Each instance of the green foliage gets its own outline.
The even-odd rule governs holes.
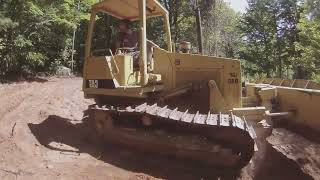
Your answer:
[[[206,52],[207,54],[212,55],[233,58],[238,58],[239,43],[241,42],[240,36],[238,32],[236,27],[240,18],[240,14],[235,12],[225,1],[221,0],[215,0],[213,4],[211,9],[206,9],[208,10],[207,15],[203,17],[204,25],[204,30],[203,30],[205,42],[204,41]]]
[[[283,77],[284,75],[283,70],[296,66],[290,62],[299,55],[294,46],[298,39],[298,34],[297,25],[300,18],[300,9],[297,0],[249,0],[249,5],[248,12],[244,14],[239,27],[244,36],[243,47],[241,48],[240,57],[245,60],[256,65],[258,69],[247,69],[249,74],[260,73],[264,73],[268,76],[274,76]]]
[[[320,71],[320,30],[319,32],[320,26],[320,7],[319,9],[320,1],[318,0],[309,0],[304,4],[305,10],[303,13],[303,17],[300,22],[298,26],[300,30],[299,36],[300,34],[300,41],[295,44],[297,50],[301,52],[301,56],[296,59],[295,63],[299,64],[305,68],[303,68],[304,72],[308,78],[313,78],[318,79]]]
[[[11,19],[6,17],[3,17],[5,16],[1,13],[3,12],[0,12],[0,31],[3,31],[11,27],[16,25],[17,24],[13,23]]]
[[[314,82],[320,83],[320,74],[312,73],[311,78],[311,80],[316,81]]]
[[[198,44],[197,43],[196,38],[196,33],[195,35],[196,30],[194,11],[192,10],[191,1],[185,0],[159,0],[169,12],[169,17],[172,36],[173,42],[178,43],[182,41],[189,41],[194,45]]]
[[[319,73],[320,45],[320,32],[319,34],[320,23],[319,18],[320,0],[304,0],[300,1],[296,0],[250,0],[248,12],[243,16],[239,28],[243,34],[243,45],[240,52],[240,57],[245,60],[247,64],[252,64],[248,67],[244,68],[246,73],[252,75],[258,73],[263,73],[269,76],[275,76],[279,77],[309,79],[314,74]]]
[[[165,34],[163,26],[164,26],[163,22],[163,18],[161,18],[157,17],[159,18],[154,18],[147,20],[147,38],[152,41],[156,43],[158,45],[163,48],[166,48],[165,39]]]
[[[178,43],[182,41],[189,41],[194,47],[198,46],[197,40],[197,36],[195,12],[196,7],[200,7],[201,11],[201,16],[203,29],[204,49],[205,54],[218,56],[229,57],[233,58],[237,57],[238,45],[240,41],[240,36],[237,35],[236,25],[238,21],[239,14],[238,14],[223,0],[198,0],[198,4],[192,3],[196,0],[160,0],[161,3],[168,9],[172,35],[174,43]]]
[[[301,40],[299,43],[296,43],[296,49],[302,52],[301,58],[297,59],[297,63],[301,63],[304,67],[310,71],[315,71],[318,66],[319,68],[320,52],[320,30],[319,32],[320,27],[320,23],[314,22],[312,22],[306,19],[304,19],[300,22],[299,27],[301,30],[300,34]]]
[[[197,35],[196,30],[195,7],[200,7],[203,27],[204,45],[205,54],[226,57],[243,59],[242,67],[247,76],[270,76],[319,79],[320,69],[320,0],[248,0],[248,11],[244,14],[236,13],[225,0],[199,0],[196,6],[190,0],[158,0],[168,10],[173,42],[190,41],[196,50],[197,45]],[[1,0],[0,7],[0,76],[18,76],[32,74],[42,71],[55,71],[56,67],[62,65],[70,67],[72,54],[74,52],[75,70],[81,73],[84,59],[84,46],[86,38],[88,22],[90,17],[90,7],[99,0],[57,0],[53,1],[45,0]],[[119,20],[107,15],[98,15],[93,42],[96,49],[106,49],[111,47],[117,32],[116,27]],[[147,37],[162,47],[166,48],[162,18],[152,18],[147,21],[148,32]],[[75,51],[72,52],[73,34],[75,30],[76,34],[75,41]]]
[[[0,76],[18,76],[32,74],[41,71],[55,71],[56,67],[62,65],[70,67],[71,54],[74,53],[75,64],[75,71],[82,71],[84,52],[84,47],[87,31],[88,22],[90,15],[90,6],[99,1],[97,0],[58,0],[54,1],[44,0],[2,0],[0,7]],[[231,8],[221,0],[219,2],[219,7],[215,7],[215,1],[207,0],[201,0],[199,4],[202,10],[202,16],[205,32],[205,38],[209,40],[205,44],[205,48],[209,55],[215,41],[223,56],[234,57],[236,46],[233,39],[235,33],[233,24],[237,16]],[[173,40],[174,42],[189,41],[196,47],[197,41],[194,6],[187,0],[159,0],[169,12],[169,16]],[[115,27],[119,20],[107,15],[99,15],[95,29],[95,35],[93,40],[95,48],[102,49],[110,48],[117,32]],[[166,48],[164,31],[162,18],[152,18],[147,21],[148,31],[148,39],[152,40],[161,47]],[[210,32],[210,17],[215,11],[223,13],[222,15],[215,17],[216,21],[224,17],[221,21],[216,34]],[[76,29],[75,46],[75,51],[72,52],[72,36]],[[227,26],[222,21],[228,21]],[[219,33],[219,38],[212,38],[218,35]]]
[[[81,11],[76,10],[78,1],[74,0],[43,1],[37,0],[5,0],[1,2],[0,11],[0,67],[0,75],[5,76],[16,76],[32,74],[41,71],[49,71],[57,64],[68,65],[71,55],[71,50],[73,30],[77,27],[82,20],[88,19],[88,8],[95,2],[91,0],[81,1]]]

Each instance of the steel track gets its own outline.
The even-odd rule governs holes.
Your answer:
[[[94,125],[98,132],[107,140],[114,143],[127,146],[144,151],[174,156],[182,158],[188,158],[206,163],[218,167],[234,169],[238,169],[243,167],[249,163],[254,153],[256,135],[252,126],[245,120],[231,114],[213,114],[189,113],[188,110],[183,112],[179,111],[178,108],[170,109],[167,106],[161,107],[156,104],[150,105],[146,103],[133,107],[122,108],[118,107],[97,106],[91,106],[89,110],[90,119],[93,119]],[[143,125],[142,118],[148,118],[152,124]],[[131,126],[126,126],[126,124],[134,124]]]

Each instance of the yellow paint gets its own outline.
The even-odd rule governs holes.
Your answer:
[[[320,104],[320,85],[314,82],[307,80],[299,80],[277,79],[266,79],[255,81],[263,84],[254,84],[250,83],[246,85],[247,92],[248,98],[254,99],[258,99],[255,105],[260,106],[264,106],[268,109],[271,109],[271,103],[274,99],[276,103],[273,109],[274,112],[288,112],[292,114],[291,116],[287,117],[289,123],[292,123],[301,125],[306,126],[315,130],[320,131],[320,110],[319,112]]]
[[[284,112],[292,110],[295,110],[295,113],[290,119],[292,122],[305,125],[313,129],[320,131],[320,93],[319,89],[318,91],[311,92],[307,90],[286,88],[277,88],[277,94],[278,94],[277,98],[279,102],[281,111]]]
[[[84,92],[86,97],[92,97],[95,95],[116,96],[137,97],[146,97],[146,94],[159,91],[169,94],[178,88],[184,87],[187,85],[194,84],[209,87],[209,82],[214,82],[215,86],[211,86],[210,97],[208,94],[208,100],[210,100],[210,108],[216,111],[227,111],[236,107],[241,107],[241,70],[240,61],[231,59],[189,54],[184,54],[172,52],[172,46],[170,28],[168,13],[156,0],[105,0],[93,6],[86,45],[86,54],[84,66]],[[132,21],[140,20],[140,70],[135,72],[133,69],[133,59],[129,56],[115,56],[114,63],[112,57],[96,57],[91,54],[91,47],[92,35],[95,23],[96,12],[104,12],[114,16],[120,19],[128,19]],[[167,45],[167,50],[156,48],[154,50],[154,72],[147,72],[146,53],[146,19],[156,16],[163,16]],[[89,79],[96,80],[100,79],[116,81],[119,87],[112,89],[96,89],[86,88],[85,82]],[[119,68],[119,72],[116,70],[115,65]],[[155,88],[155,84],[160,85]]]
[[[208,82],[211,80],[215,81],[225,101],[227,107],[241,107],[241,72],[240,61],[231,59],[213,57],[190,54],[172,53],[159,49],[155,49],[154,59],[155,67],[154,72],[162,75],[162,79],[165,86],[167,90],[173,89],[179,87],[181,87],[187,84],[194,83]]]

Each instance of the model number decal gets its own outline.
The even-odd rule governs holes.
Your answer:
[[[230,77],[235,78],[237,78],[237,76],[238,78],[237,73],[229,73]]]
[[[229,73],[229,77],[230,76],[228,80],[228,83],[231,84],[235,84],[239,83],[239,81],[237,73]]]
[[[98,88],[98,80],[89,80],[89,88]]]
[[[231,84],[236,84],[240,81],[237,79],[228,79],[228,83]]]

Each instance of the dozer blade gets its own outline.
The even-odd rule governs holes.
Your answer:
[[[167,106],[161,107],[156,104],[152,105],[145,103],[134,108],[130,107],[123,108],[91,106],[89,110],[89,115],[98,133],[109,142],[124,145],[138,150],[143,151],[189,159],[203,162],[210,165],[221,168],[234,169],[239,169],[248,164],[254,153],[255,141],[254,143],[255,133],[252,127],[244,120],[231,114],[201,114],[198,112],[193,114],[186,111],[182,112],[177,109],[169,109]]]

